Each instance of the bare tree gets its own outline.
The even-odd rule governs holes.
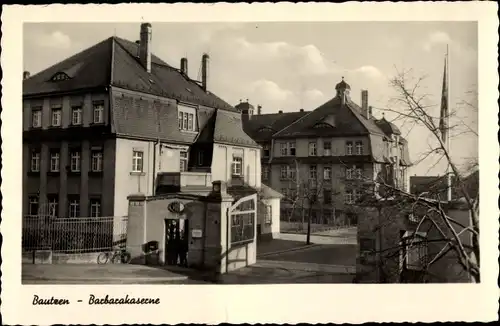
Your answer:
[[[326,185],[329,180],[326,180],[318,174],[317,170],[311,175],[307,172],[305,175],[301,173],[299,164],[297,160],[294,160],[294,164],[292,166],[288,166],[287,177],[282,176],[282,180],[288,181],[288,190],[284,198],[293,204],[288,217],[289,223],[298,209],[302,216],[302,224],[307,221],[306,243],[310,245],[312,232],[311,228],[313,212],[314,209],[322,206],[324,202],[323,193]],[[340,193],[337,190],[331,189],[331,198]]]
[[[366,210],[370,207],[376,212],[377,222],[373,230],[382,238],[384,231],[396,226],[401,222],[401,217],[405,216],[415,224],[414,232],[403,243],[399,238],[394,240],[390,246],[373,250],[374,265],[382,282],[392,273],[400,272],[400,266],[395,262],[414,254],[408,248],[422,243],[417,236],[421,230],[426,233],[433,232],[434,236],[424,242],[427,247],[431,241],[433,251],[422,256],[425,260],[420,262],[424,271],[429,275],[431,267],[452,252],[457,263],[463,267],[463,272],[474,282],[480,282],[479,213],[479,195],[468,186],[469,182],[452,158],[446,142],[442,137],[443,129],[439,122],[440,117],[433,114],[433,106],[428,104],[428,96],[420,94],[421,77],[411,82],[408,70],[399,74],[390,83],[399,95],[392,101],[397,104],[397,109],[386,109],[396,115],[396,120],[402,120],[413,128],[414,125],[422,126],[431,133],[432,139],[425,157],[432,155],[440,160],[444,159],[449,166],[453,182],[453,191],[462,201],[469,215],[469,224],[449,215],[449,204],[443,196],[442,187],[428,187],[427,191],[418,195],[407,192],[388,178],[380,177],[367,181],[363,186],[364,197],[356,204]],[[456,119],[450,117],[446,132],[453,133],[454,136],[466,133],[472,137],[477,137],[477,130],[457,118],[459,111],[455,107],[448,113]],[[472,158],[469,168],[477,165],[477,158]],[[468,101],[469,106],[475,106]]]

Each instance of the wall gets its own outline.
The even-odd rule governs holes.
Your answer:
[[[158,145],[151,141],[145,141],[116,138],[116,162],[120,162],[116,167],[116,172],[115,177],[116,181],[115,188],[114,215],[123,216],[127,214],[128,205],[126,197],[132,194],[141,193],[150,196],[153,194],[153,172],[157,173],[162,172],[179,172],[180,167],[179,162],[179,149],[175,148],[170,148],[171,145],[165,144],[160,151]],[[143,151],[144,155],[143,166],[143,173],[132,172],[132,159],[134,150]],[[156,169],[154,169],[153,164],[154,159],[156,162]]]
[[[103,101],[104,105],[103,116],[103,125],[109,124],[109,104],[108,95],[103,93],[89,93],[77,95],[71,95],[60,97],[49,97],[23,100],[23,130],[29,135],[31,128],[31,120],[32,108],[42,106],[42,139],[33,138],[23,141],[23,211],[26,215],[28,208],[27,196],[40,194],[40,201],[44,202],[48,194],[59,194],[59,208],[58,215],[62,217],[68,217],[67,195],[77,195],[80,199],[80,216],[89,216],[89,198],[93,196],[99,196],[101,200],[102,215],[113,215],[114,164],[115,160],[113,139],[97,139],[79,134],[79,129],[70,126],[71,122],[71,110],[74,105],[82,105],[82,126],[90,129],[82,129],[87,133],[93,129],[93,101]],[[81,170],[79,174],[69,174],[66,169],[69,164],[69,147],[81,147]],[[103,171],[99,174],[89,174],[91,159],[90,150],[97,145],[103,150]],[[60,149],[60,171],[58,175],[47,174],[50,162],[49,149]],[[40,174],[29,174],[31,150],[35,148],[41,151]],[[62,114],[61,127],[51,127],[51,110],[53,106],[60,106]],[[51,138],[56,132],[59,136],[57,140],[45,141],[43,137]],[[62,135],[57,132],[61,130],[65,131]],[[102,197],[103,193],[110,194]]]
[[[360,282],[373,283],[380,282],[381,272],[385,274],[385,283],[399,283],[399,247],[400,231],[405,230],[415,230],[419,224],[409,222],[407,215],[412,208],[411,204],[393,204],[381,206],[380,211],[375,207],[364,207],[358,215],[358,244],[363,239],[373,239],[375,246],[374,250],[384,253],[381,257],[374,255],[370,263],[362,262],[358,256],[357,271]],[[459,264],[455,253],[451,251],[429,267],[428,283],[445,283],[468,282],[468,276]],[[441,250],[446,242],[440,241],[431,241],[442,238],[437,229],[428,221],[421,224],[418,231],[426,231],[429,240],[428,249],[429,257],[434,258]],[[455,208],[448,211],[448,215],[464,224],[469,226],[468,211],[461,209]],[[429,215],[446,234],[448,238],[452,237],[451,231],[449,231],[440,217],[435,215]],[[470,244],[469,232],[464,232],[461,240],[466,244]],[[420,212],[420,205],[415,205],[415,209]],[[456,232],[460,232],[461,228],[456,226]],[[376,262],[382,258],[383,264]]]
[[[231,180],[232,168],[232,163],[233,153],[237,151],[243,151],[243,166],[242,171],[244,176],[244,180],[250,187],[261,188],[261,171],[260,150],[251,148],[214,144],[213,151],[213,157],[211,169],[212,173],[212,180],[218,180],[228,182]]]
[[[261,226],[261,234],[266,235],[268,234],[272,236],[272,238],[279,238],[280,230],[280,198],[270,198],[268,199],[261,199],[261,202],[259,206],[258,219]],[[271,224],[265,224],[266,205],[271,205],[271,210],[272,215],[271,220]]]
[[[63,96],[27,99],[23,99],[23,131],[28,131],[31,127],[32,109],[36,107],[42,107],[42,129],[46,130],[51,128],[51,109],[53,105],[61,105],[62,113],[62,128],[68,128],[71,121],[71,107],[74,105],[82,105],[82,123],[85,128],[91,125],[93,121],[93,101],[104,101],[103,119],[105,124],[109,124],[109,97],[107,93],[87,93],[85,94]]]
[[[274,157],[282,157],[280,150],[281,150],[280,144],[291,142],[295,141],[296,157],[309,157],[309,142],[315,142],[317,147],[317,156],[324,156],[323,145],[325,141],[331,141],[331,155],[336,156],[341,156],[346,155],[346,141],[352,141],[354,146],[355,141],[361,141],[363,144],[363,153],[367,154],[370,153],[369,141],[368,137],[364,136],[360,136],[358,137],[339,137],[317,138],[302,138],[286,140],[287,139],[279,139],[275,140],[274,144],[273,153]]]

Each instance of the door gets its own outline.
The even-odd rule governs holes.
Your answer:
[[[165,261],[167,265],[180,265],[187,266],[187,255],[189,243],[189,229],[188,224],[189,224],[187,219],[165,219]]]

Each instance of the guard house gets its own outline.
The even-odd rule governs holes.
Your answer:
[[[155,243],[159,250],[159,263],[167,264],[176,242],[181,241],[188,252],[188,266],[213,266],[221,272],[253,263],[255,259],[257,225],[260,219],[256,203],[275,203],[276,194],[262,189],[260,163],[261,148],[243,131],[240,112],[210,91],[209,54],[201,54],[201,80],[194,79],[189,72],[187,58],[181,58],[178,69],[153,54],[153,25],[143,22],[136,42],[116,37],[110,37],[36,74],[25,72],[23,83],[23,215],[37,216],[42,208],[48,208],[48,215],[62,218],[128,216],[127,245],[136,261],[148,263],[148,244]]]

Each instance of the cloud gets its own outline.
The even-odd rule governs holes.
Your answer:
[[[444,44],[448,44],[452,43],[452,41],[450,37],[447,33],[439,31],[434,31],[436,32],[431,33],[423,44],[423,47],[424,51],[428,52],[432,50],[432,48],[436,45]]]
[[[70,37],[62,32],[58,31],[54,31],[51,33],[46,33],[40,34],[35,36],[34,39],[39,46],[52,48],[63,49],[69,49],[72,45]]]
[[[251,93],[257,98],[261,98],[264,100],[275,102],[280,101],[278,102],[283,102],[288,100],[294,96],[292,92],[288,90],[282,88],[276,83],[272,81],[264,79],[256,81],[251,84],[250,89]]]
[[[354,73],[358,73],[362,74],[371,79],[375,80],[379,80],[386,77],[384,75],[378,68],[370,65],[365,65],[353,70]]]

